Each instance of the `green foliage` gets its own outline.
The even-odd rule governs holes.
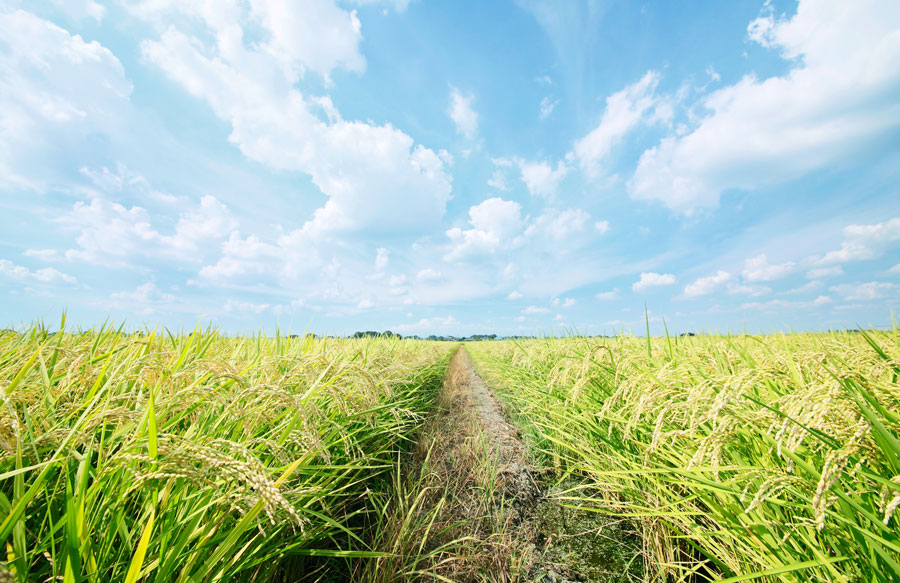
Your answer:
[[[563,498],[598,512],[627,516],[641,523],[649,567],[656,566],[659,579],[691,580],[696,577],[727,580],[900,582],[900,461],[900,385],[900,334],[892,332],[772,335],[768,336],[689,336],[657,338],[547,339],[469,345],[480,369],[511,406],[535,447],[561,478],[575,478],[585,484]]]
[[[447,345],[388,338],[354,340],[254,337],[226,338],[211,330],[182,334],[154,331],[133,335],[105,326],[91,332],[49,334],[42,325],[0,339],[0,580],[87,582],[124,581],[180,582],[301,580],[304,575],[321,581],[323,567],[337,574],[362,557],[374,556],[367,527],[378,520],[369,501],[373,493],[389,494],[399,453],[407,449],[433,401],[449,357]]]

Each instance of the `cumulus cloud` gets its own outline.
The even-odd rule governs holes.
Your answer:
[[[33,271],[26,267],[18,265],[6,259],[0,259],[0,275],[10,279],[22,282],[59,283],[65,283],[72,284],[77,282],[76,278],[51,267],[38,269]]]
[[[570,308],[575,305],[577,301],[573,298],[568,297],[564,298],[554,298],[551,303],[554,307]]]
[[[518,291],[514,290],[507,295],[507,299],[510,300],[516,300],[520,299],[525,296],[524,295]]]
[[[606,108],[598,126],[574,144],[574,154],[583,170],[590,176],[596,176],[600,171],[601,164],[606,160],[613,146],[642,122],[660,118],[661,109],[654,115],[646,115],[654,112],[661,102],[656,92],[660,77],[659,73],[650,70],[639,81],[608,97],[606,101]]]
[[[444,317],[437,316],[429,318],[423,318],[414,323],[399,324],[391,327],[392,330],[402,333],[429,333],[437,331],[452,331],[460,326],[460,322],[451,315]]]
[[[843,297],[846,300],[874,300],[889,297],[900,299],[900,284],[873,281],[868,283],[856,284],[843,284],[830,287],[829,289]]]
[[[745,260],[744,268],[741,275],[748,281],[753,282],[761,281],[765,282],[777,280],[790,274],[796,269],[796,264],[790,261],[779,264],[770,264],[766,254],[762,254]]]
[[[742,284],[735,282],[730,282],[727,286],[727,290],[729,294],[736,295],[759,296],[771,293],[771,288],[764,286],[758,286]]]
[[[523,309],[522,312],[524,314],[532,315],[549,313],[551,311],[547,308],[533,305],[529,305],[529,306]]]
[[[720,286],[729,281],[733,277],[729,273],[723,270],[719,270],[714,274],[710,276],[699,278],[693,282],[687,285],[684,289],[683,295],[688,298],[696,297],[709,294],[717,290]]]
[[[134,291],[125,291],[112,293],[110,296],[115,305],[126,304],[137,304],[146,308],[158,304],[167,304],[179,301],[175,295],[160,290],[154,282],[148,282],[138,286]]]
[[[169,4],[167,10],[183,10],[198,18],[217,42],[209,43],[172,25],[156,40],[143,41],[140,48],[145,61],[157,67],[190,94],[206,102],[215,114],[233,127],[229,138],[247,157],[275,169],[304,172],[329,199],[303,227],[310,235],[366,230],[369,234],[426,232],[439,224],[451,191],[451,178],[445,169],[447,157],[415,143],[411,137],[392,126],[344,120],[329,98],[304,95],[293,84],[307,69],[326,75],[334,69],[360,70],[364,63],[357,57],[360,34],[356,15],[335,6],[330,0],[317,0],[308,7],[274,0],[253,3],[253,15],[268,39],[263,43],[246,43],[242,28],[251,17],[238,9],[220,10],[209,5]],[[311,35],[294,34],[292,22]]]
[[[634,199],[660,201],[675,212],[690,215],[701,207],[715,207],[723,191],[734,188],[750,190],[796,178],[818,169],[839,163],[900,126],[900,92],[896,91],[900,78],[900,43],[896,43],[896,32],[900,24],[900,10],[892,0],[865,0],[849,3],[833,0],[801,0],[792,19],[777,20],[769,13],[751,23],[748,34],[752,40],[777,51],[792,64],[786,75],[761,79],[749,74],[735,84],[710,93],[701,104],[708,113],[683,135],[671,135],[643,153],[627,188]]]
[[[451,86],[450,99],[450,104],[447,111],[447,115],[451,118],[455,125],[458,133],[463,135],[470,140],[474,138],[477,132],[478,122],[478,116],[472,107],[474,99],[474,95],[464,95],[455,87]]]
[[[855,224],[844,227],[843,232],[844,239],[840,249],[828,252],[816,262],[820,264],[844,263],[853,261],[871,259],[881,256],[891,245],[900,241],[900,217],[896,217],[880,223],[865,225],[859,225]]]
[[[532,161],[516,158],[515,163],[519,166],[521,179],[525,184],[530,195],[545,198],[552,198],[557,194],[560,184],[571,169],[562,161],[558,162],[555,170],[547,161]]]
[[[806,276],[809,279],[820,279],[828,277],[838,276],[844,274],[843,268],[839,266],[833,266],[835,267],[815,268],[807,271]]]
[[[475,254],[492,253],[501,248],[507,248],[512,244],[514,237],[522,227],[521,206],[518,202],[504,200],[495,196],[471,207],[469,211],[471,229],[462,229],[457,227],[447,230],[446,234],[451,241],[451,248],[444,258],[448,260],[456,260]]]
[[[526,236],[540,237],[556,241],[564,241],[576,235],[585,231],[586,226],[590,219],[590,214],[580,209],[567,209],[563,210],[545,209],[525,231]]]
[[[209,244],[223,239],[238,225],[228,208],[213,197],[208,195],[201,198],[199,205],[181,214],[172,232],[168,234],[159,231],[152,225],[153,219],[147,210],[138,206],[128,207],[99,198],[94,198],[89,202],[78,201],[71,211],[57,219],[64,227],[77,232],[75,240],[78,246],[65,252],[66,259],[109,265],[130,266],[134,256],[163,257],[185,261],[200,261],[199,251]]]
[[[23,10],[0,11],[0,152],[0,189],[29,189],[43,193],[57,177],[58,166],[47,161],[80,156],[84,143],[91,137],[115,132],[132,90],[121,63],[111,51],[96,41],[87,42],[81,37]]]
[[[640,275],[640,279],[632,285],[633,291],[640,293],[654,287],[672,285],[676,283],[676,277],[672,274],[661,274],[654,272],[642,272]]]

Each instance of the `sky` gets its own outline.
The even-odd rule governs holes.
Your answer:
[[[347,334],[359,330],[390,330],[406,335],[642,333],[648,316],[652,332],[814,330],[888,325],[900,306],[900,4],[894,0],[833,0],[700,2],[384,0],[0,0],[0,325],[19,327],[41,319],[52,326],[66,310],[70,324],[87,328],[109,319],[126,326],[189,329],[202,322],[232,333],[258,330]]]

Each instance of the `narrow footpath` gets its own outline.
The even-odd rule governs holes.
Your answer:
[[[431,531],[441,533],[428,542],[431,548],[445,548],[432,558],[440,575],[461,583],[482,582],[541,581],[548,583],[570,583],[581,579],[562,566],[542,564],[545,537],[541,534],[536,514],[543,494],[519,431],[507,421],[501,405],[494,394],[477,373],[465,348],[461,346],[453,356],[438,401],[438,408],[426,425],[419,447],[419,459],[424,461],[425,482],[436,489],[432,503],[440,508]]]

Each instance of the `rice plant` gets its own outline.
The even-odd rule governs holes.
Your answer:
[[[641,524],[647,561],[658,580],[900,581],[900,390],[900,331],[880,332],[640,338],[623,336],[609,339],[553,338],[469,345],[479,369],[507,401],[543,459],[560,477],[577,477],[580,484],[561,496],[564,501],[600,512],[627,516]]]
[[[370,499],[389,495],[400,452],[409,449],[440,385],[449,355],[449,345],[394,339],[352,340],[253,336],[227,337],[209,329],[181,335],[158,330],[132,334],[107,326],[92,331],[50,333],[42,325],[0,335],[0,469],[0,581],[132,582],[271,581],[338,578],[362,558],[380,556],[370,545],[374,535],[366,530],[379,521]]]

